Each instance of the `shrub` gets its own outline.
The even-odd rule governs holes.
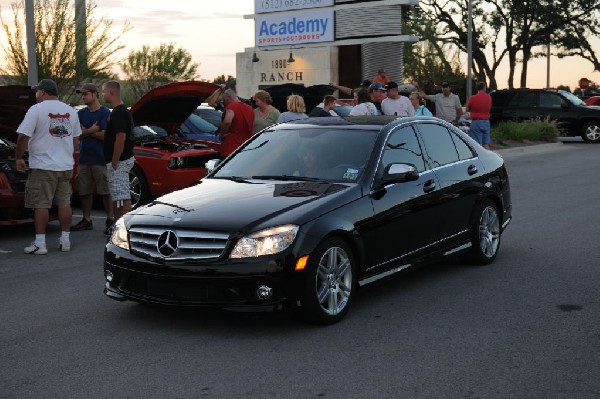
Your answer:
[[[493,142],[499,144],[504,144],[505,140],[510,140],[522,142],[526,140],[533,141],[556,142],[560,134],[557,123],[547,118],[519,122],[509,121],[502,122],[491,128],[491,137]]]

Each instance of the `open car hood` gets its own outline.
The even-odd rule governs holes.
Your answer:
[[[5,86],[0,86],[0,137],[15,143],[18,135],[16,130],[22,121],[28,109],[36,103],[35,92],[30,86],[22,85],[9,85]]]
[[[136,126],[146,125],[159,126],[170,132],[178,128],[193,111],[211,94],[220,86],[211,83],[195,81],[186,81],[167,84],[153,89],[148,92],[137,102],[130,109],[134,122]]]

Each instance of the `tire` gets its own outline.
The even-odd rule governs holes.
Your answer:
[[[132,210],[149,201],[150,196],[148,186],[143,172],[136,164],[129,173],[129,177],[131,198],[131,202]]]
[[[312,324],[327,325],[340,321],[346,314],[357,290],[356,283],[357,276],[355,260],[351,250],[345,242],[338,238],[330,238],[322,242],[310,257],[302,290],[301,300],[302,306],[301,310],[304,320]]]
[[[594,121],[585,124],[582,129],[582,133],[581,136],[584,141],[590,143],[600,143],[600,122]]]
[[[479,265],[484,265],[492,263],[496,257],[500,248],[501,232],[500,219],[498,209],[496,204],[489,200],[485,200],[477,207],[472,219],[470,230],[472,246],[469,252],[465,253],[461,258],[468,263]]]

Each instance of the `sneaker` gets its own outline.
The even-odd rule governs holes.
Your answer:
[[[34,242],[33,241],[30,245],[24,248],[24,252],[27,254],[42,255],[44,255],[48,253],[46,246],[39,246]]]
[[[90,219],[89,221],[84,218],[82,218],[82,220],[76,224],[71,227],[71,231],[93,230],[93,223]]]
[[[67,252],[70,251],[70,240],[59,240],[59,242],[58,249],[63,252]]]
[[[104,232],[103,232],[105,236],[109,236],[112,235],[114,221],[111,219],[106,219]]]

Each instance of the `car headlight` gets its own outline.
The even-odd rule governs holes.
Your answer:
[[[240,258],[255,257],[274,254],[283,251],[291,245],[295,238],[300,226],[292,225],[285,225],[264,230],[254,233],[239,240],[231,253],[230,258]]]
[[[113,227],[113,231],[111,237],[111,243],[118,247],[123,248],[121,249],[129,250],[129,246],[127,230],[124,222],[123,218],[119,218]]]
[[[174,169],[183,168],[185,165],[185,157],[171,157],[168,162],[168,166],[170,169]]]

